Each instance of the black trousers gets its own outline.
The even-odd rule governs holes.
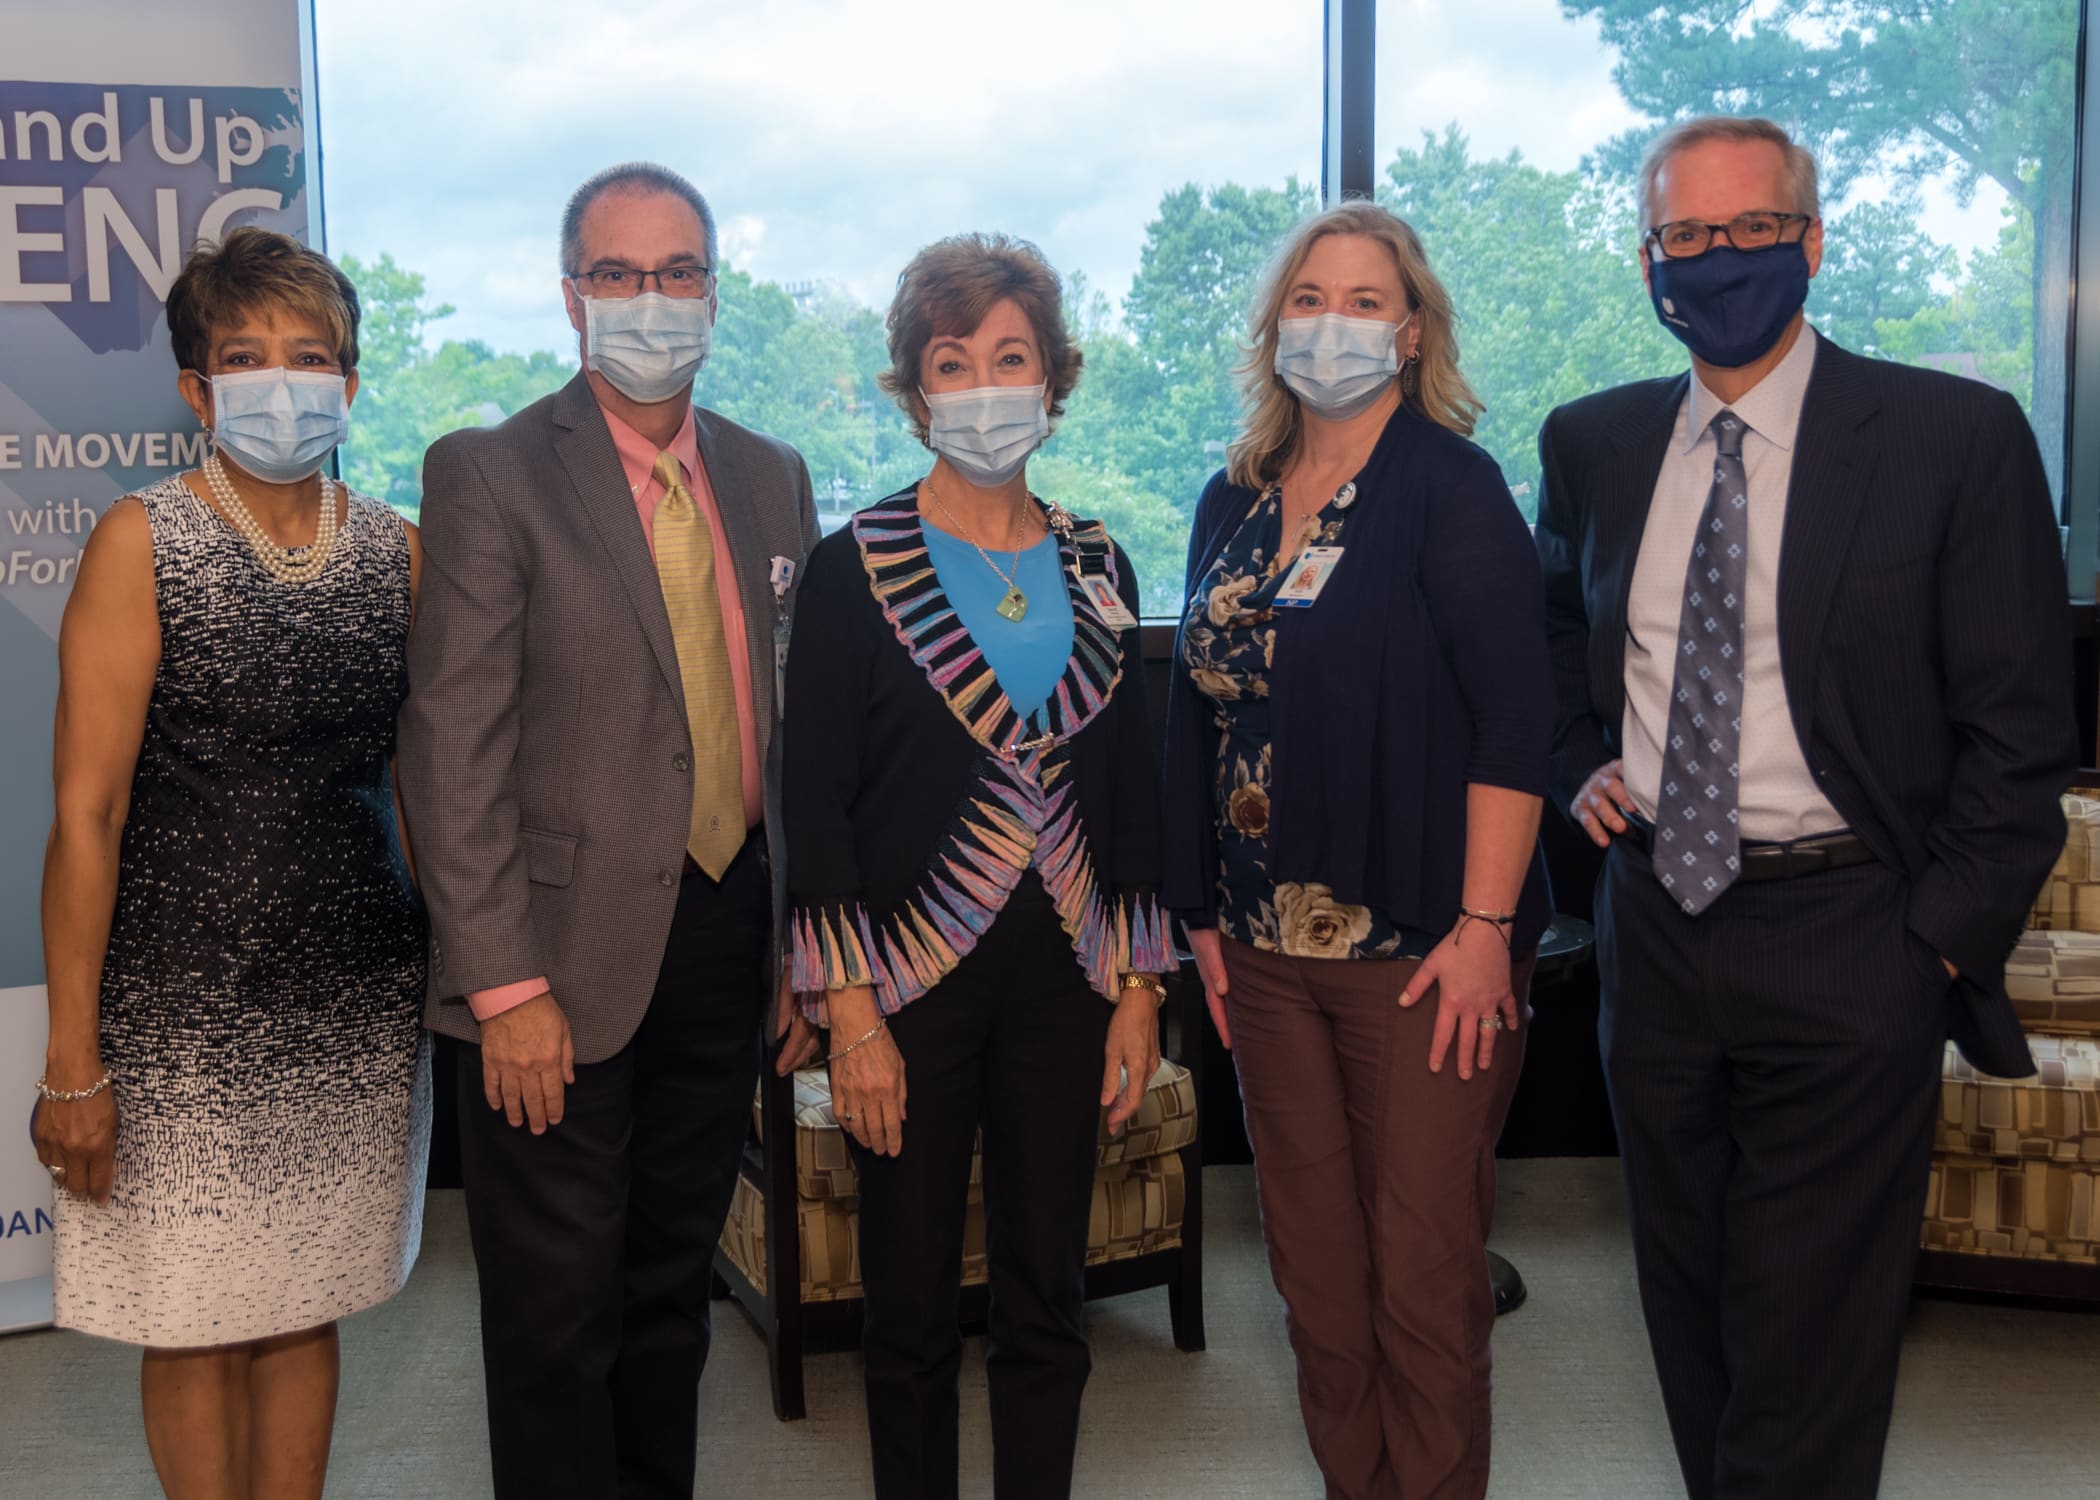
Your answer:
[[[477,1264],[494,1488],[499,1500],[605,1500],[693,1496],[699,1381],[708,1350],[711,1268],[749,1126],[766,1004],[764,965],[769,919],[769,882],[754,837],[718,884],[702,873],[685,876],[651,1005],[634,1039],[605,1062],[577,1065],[561,1124],[536,1137],[486,1106],[478,1047],[459,1051],[461,1153],[471,1238]]]
[[[888,1024],[907,1068],[902,1153],[893,1159],[852,1148],[860,1186],[859,1246],[864,1292],[864,1362],[875,1491],[880,1500],[952,1500],[958,1493],[959,1301],[972,1150],[980,1128],[990,1304],[987,1364],[996,1496],[1001,1500],[1063,1500],[1070,1492],[1082,1394],[1091,1366],[1082,1324],[1083,1282],[1109,1004],[1089,988],[1039,879],[1031,872],[969,956],[928,993],[904,1007]]]
[[[1863,1500],[1877,1491],[1924,1204],[1942,1048],[1952,1015],[1952,988],[1936,954],[1904,924],[1908,882],[1878,863],[1728,890],[1700,918],[1686,918],[1657,883],[1647,856],[1623,841],[1614,845],[1600,883],[1597,929],[1603,1000],[1600,1034],[1628,1192],[1643,1311],[1686,1490],[1696,1500]]]

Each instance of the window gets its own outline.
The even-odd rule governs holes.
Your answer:
[[[1555,404],[1606,385],[1684,368],[1685,353],[1656,323],[1633,260],[1639,226],[1630,188],[1647,143],[1662,124],[1694,113],[1763,113],[1786,125],[1817,155],[1823,174],[1826,257],[1807,304],[1817,328],[1854,351],[1952,370],[2010,390],[2029,412],[2057,498],[2064,497],[2078,0],[2034,0],[2018,5],[1951,0],[1925,5],[1865,0],[1703,0],[1428,0],[1409,7],[1381,7],[1376,105],[1379,198],[1415,223],[1460,312],[1462,364],[1489,408],[1476,437],[1497,457],[1527,513],[1535,506],[1537,425]]]
[[[1094,1],[1015,11],[959,0],[901,8],[874,0],[747,0],[704,7],[648,3],[602,12],[544,0],[434,7],[395,0],[318,0],[316,40],[325,117],[327,239],[364,294],[368,327],[345,476],[414,514],[423,448],[442,432],[507,415],[570,378],[578,356],[557,284],[556,221],[566,194],[592,170],[634,156],[656,159],[691,176],[717,210],[724,273],[716,345],[697,398],[729,416],[795,444],[807,457],[827,527],[924,472],[927,456],[874,379],[886,363],[882,317],[898,271],[919,246],[956,230],[1007,230],[1035,241],[1064,276],[1087,367],[1062,427],[1029,471],[1038,492],[1105,520],[1135,559],[1148,613],[1171,613],[1179,600],[1189,517],[1204,479],[1221,464],[1237,409],[1230,368],[1251,279],[1288,225],[1316,205],[1321,121],[1321,10],[1313,3],[1238,6],[1227,25],[1204,0]]]

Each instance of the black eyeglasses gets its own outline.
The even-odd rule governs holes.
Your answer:
[[[1742,214],[1723,224],[1686,220],[1668,222],[1650,229],[1643,238],[1665,258],[1687,258],[1706,253],[1718,234],[1739,251],[1759,251],[1781,244],[1799,242],[1816,216],[1807,214],[1757,211]]]
[[[649,280],[654,279],[660,292],[672,298],[697,298],[705,295],[715,285],[713,268],[696,264],[680,264],[647,271],[625,265],[605,265],[592,270],[568,274],[570,279],[588,283],[594,295],[605,299],[626,299],[641,293]]]

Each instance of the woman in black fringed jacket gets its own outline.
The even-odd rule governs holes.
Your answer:
[[[1078,379],[1080,357],[1063,323],[1058,279],[1031,246],[1001,237],[960,236],[924,250],[903,273],[889,319],[891,368],[883,378],[937,457],[921,482],[865,510],[814,550],[800,591],[785,696],[784,776],[795,987],[829,1038],[833,1109],[850,1140],[859,1179],[866,1385],[876,1493],[884,1500],[935,1500],[957,1494],[958,1304],[971,1153],[981,1129],[990,1304],[988,1364],[996,1492],[1001,1499],[1068,1496],[1088,1354],[1081,1325],[1084,1259],[1101,1106],[1116,1130],[1135,1112],[1158,1061],[1158,974],[1169,962],[1158,904],[1158,794],[1135,626],[1138,592],[1128,559],[1102,529],[1030,494],[1024,466]]]

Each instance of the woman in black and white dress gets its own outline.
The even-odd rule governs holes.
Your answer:
[[[167,302],[182,396],[214,436],[208,462],[116,502],[91,535],[61,629],[55,816],[42,897],[52,1032],[33,1134],[56,1186],[55,1289],[59,1325],[145,1346],[142,1394],[148,1448],[169,1496],[320,1496],[338,1384],[335,1319],[388,1298],[403,1284],[418,1247],[429,1116],[428,1059],[420,1025],[426,939],[390,784],[395,715],[406,688],[404,650],[420,557],[414,530],[384,505],[322,476],[356,391],[357,294],[326,258],[277,233],[243,228],[190,257]]]

